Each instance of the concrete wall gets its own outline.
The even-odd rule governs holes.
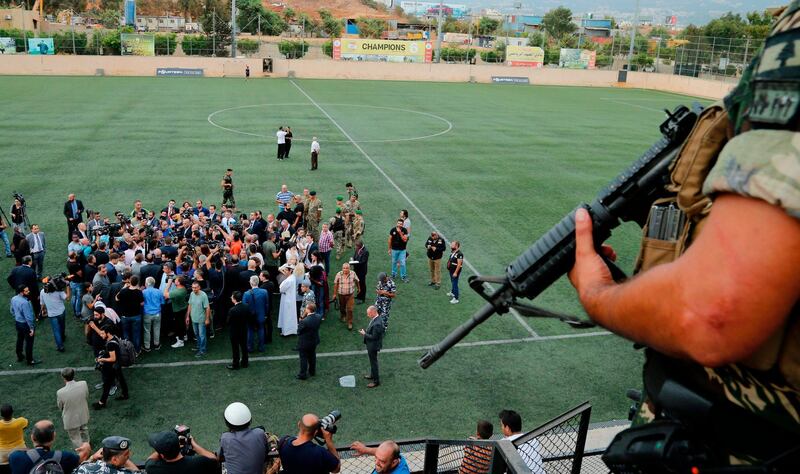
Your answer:
[[[592,70],[569,70],[553,68],[514,68],[501,65],[431,64],[416,64],[338,61],[322,59],[287,60],[275,59],[273,76],[305,78],[455,82],[473,82],[490,83],[493,76],[527,77],[532,85],[556,85],[598,87],[625,87],[658,90],[717,99],[724,97],[733,86],[729,83],[672,75],[648,73],[630,73],[626,84],[617,83],[618,71]],[[252,76],[258,77],[263,69],[259,58],[245,59],[182,57],[71,56],[67,55],[41,56],[15,55],[4,57],[0,64],[0,75],[95,75],[98,69],[111,76],[154,76],[157,67],[203,68],[207,77],[242,77],[246,66],[250,65]]]

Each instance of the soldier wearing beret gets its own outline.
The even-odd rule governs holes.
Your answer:
[[[307,220],[306,219],[307,233],[313,236],[315,241],[318,241],[320,230],[320,223],[322,215],[322,201],[316,197],[316,190],[311,190],[309,194],[309,198],[306,210]]]
[[[89,458],[89,460],[83,463],[75,470],[75,474],[122,474],[139,471],[138,467],[130,460],[131,454],[131,443],[129,439],[121,436],[111,436],[102,440],[102,447]]]

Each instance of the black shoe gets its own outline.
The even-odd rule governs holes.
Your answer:
[[[31,366],[37,365],[42,363],[42,361],[40,360],[31,360],[33,361],[29,361],[27,364]]]
[[[61,353],[65,352],[65,348],[61,347],[63,348],[57,348],[57,352],[61,352]]]
[[[302,376],[298,374],[295,378],[299,380],[307,380],[308,378],[308,376]]]
[[[230,370],[239,370],[239,367],[237,366],[231,365],[227,365],[226,368]]]
[[[17,356],[17,360],[18,362],[22,362],[26,359],[22,356]]]
[[[96,402],[92,404],[93,409],[97,410],[101,410],[106,408],[106,405],[99,402]]]
[[[127,395],[120,395],[115,398],[115,400],[120,401],[124,401],[129,399],[129,396]]]
[[[240,367],[243,369],[245,369],[249,367],[249,365],[247,364],[242,364]]]
[[[309,374],[312,378],[313,377],[317,374],[314,372],[309,372]]]

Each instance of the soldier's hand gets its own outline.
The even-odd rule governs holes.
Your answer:
[[[578,292],[581,302],[586,306],[595,294],[605,288],[615,284],[608,268],[602,257],[595,250],[592,231],[592,221],[586,209],[578,209],[576,213],[576,248],[575,263],[568,275],[571,282]],[[601,250],[606,257],[614,260],[617,256],[610,246],[603,246]]]

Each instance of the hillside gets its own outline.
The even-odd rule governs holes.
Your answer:
[[[318,10],[324,8],[328,10],[337,18],[355,18],[363,16],[372,18],[404,20],[403,15],[399,15],[392,9],[373,8],[358,0],[283,0],[279,2],[272,0],[262,0],[265,7],[278,12],[287,7],[291,8],[298,13],[305,13],[314,18],[319,18]]]

